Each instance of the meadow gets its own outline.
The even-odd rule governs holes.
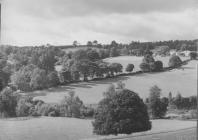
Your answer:
[[[116,136],[109,136],[105,137],[97,136],[92,133],[92,126],[91,121],[93,120],[80,119],[70,118],[66,118],[56,117],[58,118],[50,117],[41,117],[39,118],[21,118],[1,119],[0,122],[0,127],[1,125],[0,134],[0,140],[34,140],[61,140],[65,139],[66,140],[90,139],[96,138],[94,139],[109,138],[113,138]],[[196,122],[194,121],[189,121],[169,120],[152,120],[152,128],[150,131],[135,133],[131,135],[118,135],[118,137],[135,136],[148,134],[159,133],[170,131],[181,130],[179,129],[191,128],[196,126]]]
[[[36,91],[29,93],[34,95],[36,99],[40,99],[46,102],[52,103],[56,103],[60,101],[69,91],[75,91],[75,92],[85,104],[95,104],[99,102],[103,97],[103,92],[107,89],[110,84],[116,84],[119,80],[126,84],[126,88],[134,91],[138,93],[141,98],[145,98],[148,97],[150,87],[154,85],[158,85],[162,90],[162,96],[167,96],[170,91],[172,92],[173,96],[180,92],[184,97],[187,96],[196,95],[196,72],[197,74],[196,67],[198,61],[194,60],[178,69],[175,69],[170,71],[154,73],[148,73],[130,76],[122,76],[114,78],[106,79],[99,81],[94,81],[75,83],[46,90],[40,91]],[[134,63],[136,72],[139,68],[139,64],[141,63],[142,57],[138,58],[131,56],[120,56],[122,57],[109,58],[104,61],[116,62],[120,63],[125,67],[129,63]],[[167,65],[169,57],[159,57],[155,60],[162,60],[165,66]],[[186,57],[182,57],[183,60],[187,59]]]

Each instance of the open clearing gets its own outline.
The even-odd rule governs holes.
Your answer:
[[[150,87],[154,85],[158,85],[162,90],[162,96],[168,96],[168,93],[171,91],[174,97],[179,91],[183,96],[189,96],[196,95],[197,79],[196,80],[197,70],[197,60],[193,60],[186,65],[184,65],[180,68],[165,72],[153,73],[142,74],[131,76],[125,76],[97,81],[83,82],[72,84],[68,84],[68,85],[41,91],[37,91],[28,94],[34,94],[35,98],[40,99],[46,102],[55,103],[59,102],[63,97],[63,96],[67,95],[68,91],[75,91],[76,93],[85,104],[95,104],[99,102],[103,97],[103,92],[107,89],[110,84],[114,84],[119,81],[123,81],[128,89],[132,90],[138,93],[142,99],[148,97]],[[109,61],[120,62],[125,66],[130,61],[134,60],[134,62],[138,60],[140,64],[142,57],[141,59],[130,56],[122,57],[114,58],[105,61]],[[168,57],[162,57],[157,60],[162,60],[163,58],[164,66],[168,61]],[[138,62],[135,66],[136,68],[139,67]],[[182,59],[187,59],[186,57]],[[126,62],[126,58],[127,60],[128,62]]]
[[[69,140],[88,139],[99,138],[99,136],[93,135],[92,132],[92,126],[91,121],[93,120],[78,119],[72,118],[63,118],[59,117],[55,118],[51,117],[42,117],[40,118],[32,118],[25,120],[21,119],[21,120],[15,118],[13,119],[1,119],[0,122],[1,129],[0,130],[0,140]],[[189,121],[169,120],[153,120],[152,123],[152,130],[145,132],[136,133],[132,134],[132,136],[136,136],[144,134],[149,134],[162,132],[173,131],[187,128],[191,128],[196,126],[196,122],[194,121]],[[129,135],[118,135],[121,136],[131,136]],[[107,137],[111,138],[115,136],[107,136]]]

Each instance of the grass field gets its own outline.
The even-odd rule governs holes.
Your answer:
[[[136,75],[132,76],[125,76],[109,79],[98,81],[83,82],[74,84],[70,84],[68,85],[41,91],[36,91],[32,93],[36,96],[35,98],[43,100],[46,102],[59,102],[68,92],[72,90],[75,91],[78,96],[82,99],[85,104],[94,104],[99,102],[103,97],[103,92],[106,91],[107,87],[111,84],[113,83],[117,83],[118,81],[122,81],[126,84],[126,88],[130,89],[136,92],[140,95],[140,97],[144,98],[148,97],[150,87],[156,84],[157,85],[162,89],[162,96],[167,96],[170,91],[171,91],[173,95],[176,95],[179,91],[183,96],[187,96],[196,95],[196,89],[197,83],[196,85],[197,79],[196,80],[197,68],[197,62],[195,59],[194,61],[190,61],[187,65],[182,66],[182,68],[169,71],[165,72],[145,74]],[[115,58],[106,61],[115,61],[116,60],[120,62],[125,62],[125,58],[129,61],[127,62],[132,61],[127,57],[118,57],[121,59]],[[167,62],[168,58],[163,57],[163,62]]]
[[[42,117],[40,118],[32,118],[25,120],[20,120],[15,118],[13,119],[6,119],[0,120],[0,140],[70,140],[87,139],[100,138],[100,137],[92,134],[92,127],[91,122],[92,120],[77,119],[71,118],[63,118],[57,117],[59,118],[47,117]],[[152,130],[145,132],[136,133],[132,134],[132,136],[136,136],[144,134],[149,134],[162,132],[173,131],[181,129],[195,127],[197,122],[189,121],[167,120],[155,120],[153,121],[152,122]],[[128,135],[118,135],[121,136],[130,136]],[[107,138],[112,138],[112,136],[108,136]],[[148,139],[143,139],[146,140]]]

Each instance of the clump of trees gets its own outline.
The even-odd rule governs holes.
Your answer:
[[[15,117],[16,115],[16,107],[18,99],[18,97],[16,93],[15,94],[11,88],[4,88],[0,93],[0,117]]]
[[[99,103],[98,107],[95,112],[93,124],[94,128],[94,133],[101,135],[105,135],[112,134],[116,135],[121,133],[124,134],[130,134],[134,132],[146,131],[150,129],[151,129],[151,122],[149,121],[149,117],[147,112],[147,108],[146,106],[140,97],[134,92],[127,89],[121,84],[120,83],[117,89],[112,85],[104,94],[104,99],[102,99]]]
[[[177,67],[181,65],[182,63],[182,61],[179,56],[175,55],[174,55],[170,57],[168,65],[170,66],[168,67]]]
[[[165,116],[167,109],[168,104],[168,100],[165,98],[161,98],[161,89],[157,86],[156,85],[152,87],[151,86],[150,91],[149,98],[147,99],[147,103],[149,110],[150,116],[154,119],[159,118],[163,118]]]
[[[117,63],[110,63],[104,62],[100,60],[100,54],[96,55],[98,52],[91,49],[87,49],[89,50],[79,50],[75,52],[73,52],[72,56],[71,54],[67,54],[64,56],[64,60],[62,61],[62,65],[63,67],[61,73],[60,71],[60,75],[62,78],[62,82],[65,83],[75,81],[79,81],[82,77],[83,81],[88,81],[89,79],[98,78],[112,77],[122,72],[123,67],[121,64]]]
[[[147,52],[144,56],[144,57],[141,64],[140,65],[140,69],[144,72],[159,71],[163,70],[163,65],[162,61],[155,61],[153,57],[151,52]]]
[[[41,100],[33,100],[33,97],[27,96],[23,96],[17,93],[10,88],[7,87],[7,88],[2,89],[4,90],[0,92],[0,118],[9,117],[16,117],[37,116],[44,116],[59,117],[57,116],[66,117],[73,117],[78,118],[93,117],[94,113],[94,108],[87,106],[85,106],[78,96],[76,96],[74,92],[69,92],[67,96],[66,95],[60,103],[46,103]]]
[[[197,97],[195,96],[186,97],[182,97],[182,96],[179,92],[176,96],[171,99],[170,105],[174,106],[178,109],[188,109],[186,110],[192,109],[196,109],[197,105]]]

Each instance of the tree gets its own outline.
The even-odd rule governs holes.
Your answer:
[[[128,64],[126,68],[127,73],[128,72],[132,72],[134,68],[134,65],[132,64]]]
[[[99,55],[97,51],[92,49],[88,49],[87,51],[87,55],[89,60],[94,62],[95,61],[99,60]]]
[[[35,69],[34,69],[31,76],[30,87],[35,90],[38,90],[43,89],[48,87],[48,80],[46,71],[42,69],[37,68]]]
[[[163,102],[160,98],[161,94],[161,89],[157,86],[156,85],[150,88],[149,101],[149,107],[151,114],[152,118],[162,118],[165,114],[167,110],[167,105],[169,105],[165,103],[167,102]]]
[[[142,62],[145,63],[149,64],[150,63],[154,63],[155,61],[153,57],[151,56],[153,55],[147,54],[146,54],[143,59]]]
[[[100,60],[101,59],[103,59],[109,57],[109,53],[110,55],[109,50],[105,49],[100,49],[98,53],[99,53]]]
[[[169,104],[171,105],[173,100],[172,94],[173,93],[169,92],[168,99]]]
[[[90,41],[88,41],[87,44],[87,46],[91,47],[92,45],[93,47],[93,43]]]
[[[182,63],[182,61],[179,56],[174,55],[170,57],[168,65],[170,66],[168,67],[177,67],[181,65]]]
[[[151,122],[149,121],[149,117],[147,111],[147,107],[136,93],[127,89],[123,89],[115,90],[115,88],[110,91],[114,92],[110,94],[112,96],[106,96],[100,101],[98,106],[95,112],[94,117],[93,125],[94,129],[93,132],[100,135],[104,135],[115,134],[113,135],[122,134],[130,134],[134,132],[146,131],[147,130],[151,129]]]
[[[190,56],[191,60],[196,59],[198,55],[197,56],[197,52],[190,52]]]
[[[11,84],[14,86],[18,89],[24,91],[30,91],[31,89],[31,88],[30,84],[33,70],[36,68],[34,65],[27,65],[26,67],[22,67],[19,71],[15,72],[11,77]]]
[[[175,98],[174,99],[173,103],[175,104],[178,109],[181,109],[182,107],[182,98],[183,98],[179,92],[178,92]]]
[[[82,108],[83,104],[83,103],[79,98],[78,96],[75,96],[75,92],[71,91],[68,94],[68,96],[65,96],[63,100],[61,102],[61,108],[62,112],[61,112],[63,116],[74,117],[79,118],[81,114],[80,113],[80,109]]]
[[[110,49],[110,57],[114,57],[119,56],[119,53],[116,47],[114,47]]]
[[[2,92],[0,92],[0,117],[12,117],[16,116],[16,108],[18,97],[18,95],[14,93],[12,89],[7,87],[8,88],[4,88]]]
[[[139,67],[140,67],[140,68],[143,72],[147,72],[150,71],[150,65],[146,63],[141,63]]]
[[[122,72],[123,66],[119,63],[111,63],[109,66],[110,71],[112,76],[114,76],[114,73],[116,73],[116,74],[120,72]]]
[[[75,40],[74,42],[73,40],[73,46],[76,47],[80,44]]]
[[[154,63],[155,67],[155,71],[159,71],[163,70],[163,62],[161,61],[155,61]]]
[[[80,61],[76,61],[74,65],[75,69],[75,71],[79,71],[79,72],[83,77],[84,81],[87,81],[88,79],[88,77],[90,73],[89,73],[91,66],[90,68],[91,62],[88,60],[84,60],[86,59]]]
[[[157,46],[156,48],[156,52],[158,55],[162,55],[163,56],[168,55],[170,50],[169,46]]]
[[[18,102],[17,101],[16,114],[18,117],[22,117],[29,116],[31,113],[31,109],[35,107],[34,106],[32,103],[33,101],[31,97],[23,97],[25,98],[20,98]]]
[[[48,85],[48,87],[53,87],[58,85],[59,83],[59,78],[57,72],[53,71],[51,73],[50,71],[47,75]]]

